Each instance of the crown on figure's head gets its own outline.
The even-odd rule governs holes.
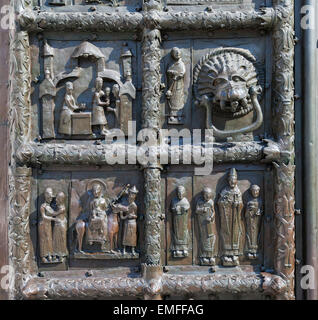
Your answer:
[[[129,189],[129,192],[136,194],[139,192],[136,187],[137,186],[133,186],[133,187]]]

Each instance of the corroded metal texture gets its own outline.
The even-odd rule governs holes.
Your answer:
[[[161,34],[158,29],[148,29],[147,27],[143,30],[142,47],[142,56],[143,78],[142,98],[143,100],[143,127],[158,130],[160,127],[160,117],[159,100],[161,95],[161,91],[160,84],[161,86],[160,64],[161,56],[160,52]]]
[[[152,265],[160,265],[161,245],[161,230],[160,230],[162,210],[161,207],[161,184],[160,169],[156,168],[144,168],[145,188],[146,191],[144,200],[145,202],[145,240],[144,244],[145,258],[145,263]]]
[[[254,28],[265,29],[271,28],[275,21],[277,15],[281,12],[279,6],[276,11],[271,8],[265,8],[259,11],[250,10],[233,12],[224,10],[216,10],[212,13],[204,12],[194,13],[196,12],[172,12],[150,11],[145,14],[137,13],[129,13],[121,14],[119,19],[118,13],[103,13],[97,12],[81,13],[35,12],[37,11],[26,10],[20,14],[19,19],[21,25],[25,30],[30,31],[53,30],[58,31],[65,30],[75,31],[110,32],[119,31],[119,32],[140,30],[142,24],[150,24],[153,26],[159,26],[160,29],[177,31],[184,30],[210,30],[224,29],[233,30]]]
[[[11,294],[16,298],[21,298],[21,286],[32,277],[32,273],[36,270],[35,265],[33,248],[29,245],[31,241],[30,236],[30,228],[29,224],[31,193],[31,177],[32,169],[24,167],[17,167],[13,183],[14,192],[14,196],[11,200],[11,214],[9,222],[9,242],[11,253],[12,253],[11,262],[14,272],[14,279]]]
[[[270,296],[278,296],[284,294],[287,286],[285,281],[278,276],[264,273],[258,274],[242,274],[230,275],[226,274],[194,275],[186,275],[188,276],[163,274],[157,271],[151,274],[151,280],[147,277],[150,273],[145,273],[143,277],[137,276],[135,278],[123,277],[112,278],[102,277],[93,277],[81,279],[61,278],[35,278],[28,281],[22,291],[25,299],[98,299],[115,297],[116,298],[131,296],[139,297],[148,296],[166,295],[177,296],[186,296],[190,298],[221,294],[252,294]]]
[[[294,162],[295,156],[294,143],[295,139],[294,116],[294,47],[295,43],[294,36],[294,5],[293,1],[287,0],[277,0],[273,4],[278,8],[277,21],[273,31],[273,46],[274,50],[273,57],[274,61],[273,74],[275,93],[273,99],[275,107],[273,111],[274,133],[276,139],[285,153],[290,155],[288,161],[276,165],[275,204],[276,234],[276,244],[275,255],[276,259],[275,268],[276,273],[286,278],[288,282],[288,290],[285,299],[294,299],[295,242],[295,228],[294,224],[295,210],[295,197],[294,193],[295,179],[295,169]]]
[[[119,15],[116,13],[109,13],[89,12],[84,13],[76,12],[68,13],[46,12],[38,12],[31,10],[25,10],[20,14],[19,19],[20,23],[23,28],[29,31],[36,31],[47,30],[64,31],[68,30],[73,31],[109,32],[116,32],[135,31],[139,30],[143,17],[141,13],[127,13]]]
[[[275,192],[275,201],[274,205],[276,238],[275,245],[275,272],[284,279],[285,279],[288,285],[288,289],[284,298],[287,299],[294,299],[294,281],[295,259],[295,209],[294,186],[294,174],[295,166],[282,164],[279,165],[275,164],[276,169],[275,171],[276,175]]]
[[[39,165],[68,164],[82,165],[93,164],[98,165],[107,164],[106,154],[110,154],[113,150],[112,145],[97,145],[65,144],[57,143],[51,144],[47,144],[30,142],[22,145],[18,149],[16,153],[16,158],[17,162],[35,167]],[[157,154],[170,159],[174,154],[178,153],[189,152],[190,156],[190,162],[194,164],[194,154],[205,154],[207,159],[212,156],[214,163],[231,163],[239,161],[243,163],[262,162],[267,163],[284,161],[286,157],[285,151],[280,149],[280,145],[272,141],[267,140],[264,143],[250,142],[243,143],[239,142],[223,144],[213,144],[213,151],[208,150],[209,146],[167,146],[167,148],[156,150]],[[125,158],[128,159],[130,154],[129,147],[123,145],[121,149],[126,150]],[[181,157],[180,163],[186,163]]]

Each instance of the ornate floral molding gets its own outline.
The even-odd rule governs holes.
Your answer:
[[[145,258],[145,263],[151,265],[159,265],[161,261],[160,262],[161,248],[161,218],[162,214],[161,203],[161,174],[160,169],[154,168],[144,168],[145,190],[145,196],[144,200],[145,204],[145,240],[144,244]]]
[[[160,128],[160,105],[161,87],[160,89],[161,81],[160,67],[161,55],[161,35],[159,30],[155,29],[149,29],[145,28],[143,32],[142,45],[142,54],[143,76],[142,98],[143,104],[143,110],[142,115],[144,128],[151,128],[157,130]]]
[[[285,279],[288,285],[288,289],[282,298],[287,299],[294,299],[294,282],[295,260],[295,208],[294,185],[294,176],[295,166],[282,164],[280,165],[274,163],[276,169],[275,172],[275,188],[274,211],[275,215],[274,217],[276,237],[275,248],[275,270],[278,275],[284,279]]]
[[[149,12],[139,13],[129,13],[81,12],[62,12],[64,13],[25,10],[20,14],[19,19],[22,28],[27,31],[41,31],[45,30],[58,31],[79,31],[102,32],[134,32],[141,29],[144,25],[156,27],[162,30],[172,31],[191,30],[213,30],[224,29],[228,30],[253,28],[254,29],[270,29],[275,23],[277,16],[281,14],[283,8],[277,7],[277,9],[267,8],[263,8],[258,11],[248,10],[244,10],[237,12],[226,11],[218,9],[211,12],[164,12],[153,10]]]
[[[294,178],[295,172],[294,159],[295,155],[294,144],[295,137],[294,118],[294,48],[295,44],[294,35],[294,1],[290,0],[275,0],[274,5],[278,13],[276,22],[273,32],[273,92],[274,90],[272,105],[274,106],[273,111],[273,128],[275,140],[278,142],[283,153],[289,156],[284,163],[274,164],[276,168],[275,199],[275,227],[276,234],[275,259],[275,272],[288,281],[288,290],[284,298],[287,299],[294,299],[295,241],[295,211]]]
[[[34,278],[29,280],[23,289],[23,297],[26,299],[81,299],[112,298],[126,297],[130,296],[152,298],[165,295],[180,296],[185,296],[191,298],[202,297],[202,295],[208,295],[217,296],[220,294],[255,294],[261,296],[281,297],[286,290],[287,286],[286,282],[280,277],[275,275],[264,273],[249,273],[225,274],[191,275],[163,274],[158,268],[158,266],[147,266],[154,269],[133,278],[125,276],[115,277],[94,277],[76,278],[78,279],[64,277],[58,278]]]
[[[11,260],[11,264],[14,269],[14,285],[12,294],[14,295],[16,299],[21,297],[21,288],[27,280],[29,280],[35,270],[36,270],[35,265],[33,248],[31,244],[29,223],[31,194],[31,181],[32,169],[24,167],[17,167],[13,183],[14,183],[14,194],[11,199],[11,212],[9,222],[9,233],[10,251],[12,255]]]
[[[16,153],[16,159],[18,163],[35,167],[43,165],[65,164],[74,165],[107,165],[106,155],[112,152],[112,145],[80,145],[56,143],[57,144],[37,143],[28,143],[20,146]],[[231,163],[239,161],[243,163],[251,163],[260,161],[264,163],[270,163],[273,161],[280,162],[284,162],[286,158],[284,151],[280,149],[280,145],[270,140],[264,140],[264,142],[242,142],[218,144],[216,142],[213,146],[213,151],[208,150],[212,147],[196,146],[169,146],[166,148],[156,150],[159,159],[161,151],[161,156],[165,157],[169,160],[177,153],[182,154],[186,148],[190,148],[190,162],[195,164],[194,154],[206,154],[207,159],[213,154],[213,163]],[[128,146],[123,145],[121,149],[126,150],[126,160],[128,161],[128,155],[129,151]],[[189,164],[182,157],[179,163]]]
[[[39,12],[28,10],[24,10],[19,17],[19,21],[23,29],[29,31],[53,30],[56,31],[79,31],[102,32],[124,32],[129,31],[134,32],[141,28],[142,17],[141,13],[123,13],[80,12],[65,12],[61,13],[55,12]]]

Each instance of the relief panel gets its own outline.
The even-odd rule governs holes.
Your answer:
[[[233,267],[239,265],[258,265],[268,269],[272,268],[272,253],[270,249],[271,245],[267,243],[264,248],[264,236],[267,236],[271,226],[271,215],[270,206],[264,207],[265,189],[268,193],[265,198],[269,200],[273,195],[273,191],[264,182],[264,176],[271,178],[262,167],[247,168],[239,165],[237,169],[218,165],[210,176],[193,176],[187,171],[167,175],[167,184],[166,207],[167,265],[192,265],[211,266],[222,265],[228,267]],[[265,223],[265,213],[267,218]]]
[[[142,247],[143,221],[143,202],[139,195],[142,185],[141,177],[131,172],[122,170],[117,172],[102,172],[97,176],[93,173],[59,173],[46,171],[38,175],[38,196],[35,195],[37,203],[37,215],[32,224],[33,244],[37,250],[38,262],[41,270],[65,270],[71,265],[76,265],[76,261],[87,261],[98,266],[100,261],[106,267],[109,260],[111,265],[116,261],[123,261],[125,265],[131,260],[139,260]]]
[[[197,34],[193,40],[179,40],[184,37],[181,33],[180,36],[167,34],[167,40],[163,42],[162,81],[163,86],[161,103],[163,127],[180,129],[184,128],[197,129],[213,129],[215,142],[249,141],[262,140],[265,136],[269,137],[271,133],[263,131],[271,125],[269,93],[271,87],[266,84],[270,77],[270,73],[265,73],[266,66],[270,63],[265,53],[265,46],[269,44],[266,36],[251,38],[246,33],[246,37],[231,39],[218,39],[216,33],[212,39],[205,33],[201,40]],[[178,58],[172,58],[173,52],[177,53]],[[258,46],[253,45],[257,40]]]
[[[121,129],[124,135],[128,137],[128,121],[135,119],[137,113],[136,106],[137,91],[135,85],[137,81],[137,50],[136,43],[129,41],[94,41],[59,41],[46,38],[38,43],[42,44],[40,61],[41,71],[40,80],[35,89],[32,100],[40,102],[37,107],[40,115],[39,120],[40,125],[39,132],[42,139],[102,139],[108,134],[110,129],[116,128]]]
[[[83,259],[87,260],[91,259],[96,260],[116,260],[139,259],[140,255],[142,234],[143,208],[142,201],[139,191],[143,188],[139,177],[135,174],[128,175],[122,171],[116,174],[102,174],[95,178],[87,174],[73,174],[71,194],[70,229],[72,239],[70,245],[72,254],[72,259],[79,260]]]

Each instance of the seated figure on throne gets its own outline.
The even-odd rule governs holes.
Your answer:
[[[102,185],[97,180],[92,186],[92,192],[94,199],[90,203],[89,208],[90,212],[87,219],[78,220],[75,227],[77,234],[78,250],[82,253],[83,238],[86,231],[86,239],[89,245],[93,245],[95,243],[100,243],[102,253],[107,251],[106,245],[107,241],[107,213],[106,213],[109,204],[102,194]]]

